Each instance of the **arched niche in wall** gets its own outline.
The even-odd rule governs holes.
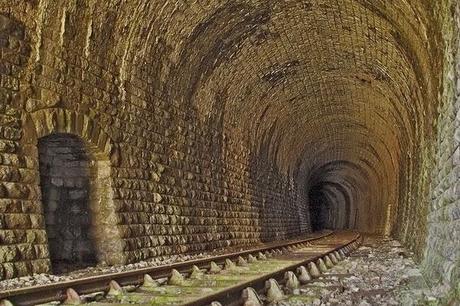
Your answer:
[[[98,124],[85,115],[62,109],[45,109],[30,114],[29,121],[33,127],[33,135],[26,135],[38,148],[42,198],[51,257],[54,272],[65,272],[61,270],[75,269],[99,263],[104,263],[109,265],[125,263],[125,257],[123,253],[123,243],[121,238],[115,204],[113,198],[112,179],[111,175],[112,167],[118,163],[118,153],[110,137],[102,130]],[[55,252],[53,244],[61,244],[61,255]],[[65,218],[74,218],[74,220],[65,220]],[[57,230],[61,231],[57,237]],[[25,130],[26,134],[32,132]]]

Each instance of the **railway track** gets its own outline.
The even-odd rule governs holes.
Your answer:
[[[55,301],[70,304],[80,304],[90,302],[102,305],[113,304],[182,305],[252,305],[262,305],[273,300],[273,295],[282,294],[281,286],[285,286],[286,291],[293,289],[293,284],[305,281],[305,278],[317,277],[321,272],[335,264],[346,256],[360,244],[361,236],[356,232],[328,232],[309,238],[249,250],[162,266],[147,268],[124,272],[101,275],[45,285],[17,289],[0,292],[0,306],[13,305],[36,305]]]

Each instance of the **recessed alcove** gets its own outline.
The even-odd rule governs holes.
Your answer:
[[[97,264],[95,242],[93,238],[92,214],[90,208],[92,182],[94,181],[95,164],[85,146],[84,142],[77,136],[69,134],[53,134],[39,139],[39,153],[42,199],[52,267],[54,273],[62,273]]]

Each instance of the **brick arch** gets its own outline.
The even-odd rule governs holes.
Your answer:
[[[107,133],[92,119],[86,115],[69,110],[58,108],[49,108],[36,111],[30,114],[32,120],[35,128],[37,139],[53,133],[65,133],[74,134],[79,136],[92,145],[97,147],[99,151],[110,155],[112,151],[113,142]]]
[[[87,116],[73,111],[57,108],[52,108],[37,111],[29,114],[29,128],[25,132],[30,143],[37,148],[39,140],[51,135],[74,135],[82,140],[94,164],[94,176],[91,183],[89,204],[92,216],[92,233],[96,246],[97,259],[99,263],[106,263],[110,265],[126,263],[123,253],[123,244],[118,226],[118,217],[113,199],[111,168],[119,163],[118,151],[110,136],[93,120]]]

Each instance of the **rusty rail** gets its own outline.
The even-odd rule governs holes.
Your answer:
[[[189,303],[183,304],[183,306],[192,306],[209,305],[213,302],[220,302],[222,305],[231,306],[243,305],[244,302],[241,298],[241,294],[244,289],[251,287],[261,294],[265,288],[265,282],[270,279],[274,279],[279,283],[284,283],[284,274],[289,271],[295,271],[298,267],[306,265],[311,262],[315,262],[319,259],[323,257],[348,246],[362,239],[361,235],[358,232],[352,240],[348,240],[340,244],[335,245],[333,249],[323,253],[311,256],[303,261],[270,273],[262,275],[261,277],[242,283],[240,283],[234,286],[204,297]]]
[[[194,264],[201,269],[208,269],[212,260],[222,266],[226,259],[235,259],[241,256],[287,247],[322,239],[333,234],[332,230],[331,232],[323,233],[316,237],[312,237],[305,239],[291,241],[287,243],[283,243],[237,252],[178,263],[161,266],[145,268],[122,272],[105,274],[43,285],[7,290],[0,292],[0,300],[7,300],[11,302],[15,305],[24,306],[34,305],[54,301],[64,301],[67,297],[66,293],[67,289],[71,288],[76,291],[79,295],[83,295],[108,290],[110,282],[114,280],[122,286],[135,285],[142,284],[144,275],[149,274],[153,279],[165,278],[170,276],[172,269],[175,269],[182,273],[189,274]]]

